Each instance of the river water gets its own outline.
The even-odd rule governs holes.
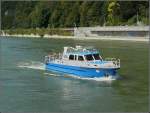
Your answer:
[[[148,43],[146,42],[113,41],[87,40],[59,39],[47,39],[17,38],[0,38],[0,112],[66,112],[122,112],[144,112],[148,111]],[[121,59],[121,68],[119,71],[120,80],[106,82],[102,81],[92,80],[84,80],[76,78],[70,77],[63,77],[58,74],[50,72],[45,70],[43,62],[44,60],[44,56],[49,53],[56,52],[62,52],[63,46],[74,46],[76,45],[95,46],[99,50],[103,57],[115,57]]]

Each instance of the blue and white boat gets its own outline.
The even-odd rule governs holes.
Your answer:
[[[87,47],[77,46],[75,48],[71,47],[64,47],[64,50],[62,54],[59,53],[59,54],[45,56],[45,64],[46,70],[54,71],[57,72],[61,72],[67,74],[74,75],[79,77],[88,78],[95,78],[93,77],[100,78],[102,77],[107,78],[114,78],[118,75],[117,72],[117,71],[120,67],[120,59],[112,58],[106,58],[104,61],[99,51],[91,47]]]

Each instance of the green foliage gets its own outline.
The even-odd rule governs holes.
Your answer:
[[[89,26],[101,26],[105,24],[108,25],[136,25],[137,19],[136,20],[137,16],[138,13],[138,18],[143,24],[147,25],[149,24],[148,19],[149,21],[149,2],[147,1],[120,1],[113,0],[109,1],[2,1],[2,15],[1,13],[2,21],[2,29],[18,29],[24,28],[22,29],[48,28],[52,29],[53,28],[57,28],[74,27],[74,23],[78,26],[88,27]]]
[[[111,1],[110,1],[108,5],[107,12],[108,10],[107,23],[109,25],[117,25],[118,24],[119,26],[120,18],[120,4],[115,0]]]
[[[50,10],[48,2],[40,2],[42,3],[38,3],[34,10],[33,10],[29,16],[31,21],[31,27],[34,28],[40,28],[44,27],[44,28],[48,27],[48,22],[50,14]]]
[[[17,36],[17,34],[26,35],[32,35],[30,34],[38,35],[42,37],[46,34],[49,35],[56,35],[69,36],[73,36],[73,32],[68,30],[57,28],[48,29],[50,28],[45,28],[37,29],[39,28],[35,29],[32,28],[28,29],[23,29],[17,28],[19,29],[14,29],[4,30],[5,33],[12,35],[12,34],[16,34]]]
[[[133,25],[133,22],[135,26],[136,24],[136,16],[131,17],[133,18],[128,19],[127,24],[129,25]]]
[[[66,27],[70,27],[74,26],[74,23],[79,23],[80,19],[79,21],[80,15],[79,13],[79,9],[78,5],[79,7],[79,2],[76,2],[76,4],[75,2],[72,8],[72,10],[70,7],[70,12],[68,16],[65,21],[65,25]]]

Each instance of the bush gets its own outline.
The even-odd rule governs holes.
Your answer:
[[[41,36],[42,38],[45,34],[52,35],[57,35],[68,36],[72,36],[73,35],[72,31],[62,29],[54,28],[56,29],[52,28],[54,29],[44,29],[46,28],[39,29],[35,29],[31,28],[33,29],[14,29],[4,30],[4,32],[10,35],[19,34],[25,35],[25,34],[29,35],[32,34],[36,35],[37,34]]]

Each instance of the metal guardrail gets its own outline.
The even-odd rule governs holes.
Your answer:
[[[52,62],[50,61],[55,61],[57,59],[61,59],[62,58],[62,54],[58,53],[60,54],[53,53],[53,54],[45,56],[45,63]]]
[[[113,63],[114,64],[120,68],[120,59],[112,58],[106,58],[103,60],[108,61],[112,61]]]

